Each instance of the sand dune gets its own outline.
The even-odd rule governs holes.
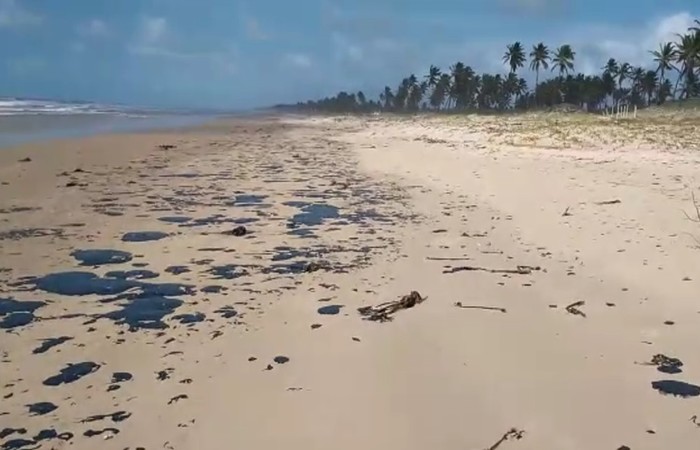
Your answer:
[[[220,123],[177,132],[108,136],[19,147],[0,152],[0,448],[332,449],[693,449],[700,440],[700,358],[694,346],[700,334],[698,267],[700,223],[693,223],[692,192],[700,199],[698,131],[691,123],[647,119],[619,122],[582,116],[516,116],[512,117],[322,118],[286,117]],[[356,309],[398,299],[416,290],[426,301],[396,312],[388,323],[364,320]]]

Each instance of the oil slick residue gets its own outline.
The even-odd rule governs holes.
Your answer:
[[[159,273],[148,270],[135,269],[137,270],[119,271],[111,271],[106,273],[104,277],[110,278],[114,278],[124,280],[151,279],[159,277]]]
[[[344,305],[329,305],[318,308],[317,312],[322,315],[335,315],[339,314]]]
[[[322,224],[326,221],[332,219],[336,219],[340,217],[339,208],[328,204],[322,203],[290,202],[287,202],[283,205],[295,207],[301,209],[300,213],[296,214],[291,218],[289,226],[291,228],[295,228],[300,225],[309,226],[317,226]]]
[[[175,295],[188,294],[193,290],[190,286],[172,283],[163,283],[159,284],[127,279],[101,277],[91,272],[57,272],[40,277],[27,279],[23,284],[29,284],[40,290],[51,293],[68,296],[81,296],[93,294],[102,296],[120,294],[131,289],[138,288],[144,293],[159,295]]]
[[[58,409],[58,406],[50,402],[39,402],[26,405],[28,409],[30,416],[39,415],[43,415],[48,414]]]
[[[131,253],[125,251],[106,249],[90,249],[88,250],[75,250],[70,255],[80,262],[80,265],[87,266],[96,266],[110,264],[118,264],[127,262],[132,260],[133,257]]]
[[[213,279],[225,279],[229,280],[237,278],[247,274],[246,273],[238,270],[238,266],[231,264],[216,266],[212,266],[207,272],[213,275]]]
[[[99,370],[100,365],[93,362],[88,361],[84,362],[69,364],[64,368],[60,370],[59,374],[50,377],[43,381],[43,384],[47,386],[58,386],[62,384],[68,384],[74,382]]]
[[[671,395],[686,398],[700,396],[700,386],[695,385],[680,381],[672,380],[659,380],[651,383],[653,389],[657,390],[662,394]]]
[[[35,319],[34,312],[38,309],[46,305],[46,303],[41,301],[22,301],[11,298],[0,298],[0,329],[11,329],[27,325]]]
[[[65,336],[59,336],[61,337],[43,339],[41,344],[32,351],[33,354],[41,354],[46,352],[52,348],[60,345],[73,339],[73,337]]]
[[[136,232],[129,232],[124,234],[121,239],[124,242],[142,242],[155,241],[163,239],[169,236],[169,234],[164,232],[156,231],[140,231]]]
[[[145,329],[163,329],[168,327],[162,320],[167,316],[173,313],[177,308],[183,304],[183,301],[178,299],[155,294],[142,294],[138,295],[130,295],[123,298],[124,302],[120,303],[121,309],[104,314],[99,316],[113,320],[118,324],[124,324],[128,325],[130,330]]]
[[[161,222],[176,224],[181,224],[186,223],[192,220],[192,218],[187,216],[164,216],[166,217],[161,217],[157,219],[161,221],[163,221]]]
[[[195,313],[183,314],[176,315],[171,318],[177,321],[181,324],[189,325],[191,324],[198,323],[204,321],[206,317],[204,313],[196,312]]]

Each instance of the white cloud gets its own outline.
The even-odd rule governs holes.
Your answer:
[[[99,19],[92,19],[85,23],[81,24],[78,28],[78,34],[88,37],[104,37],[109,36],[110,32],[109,28],[105,22]]]
[[[29,76],[42,70],[46,67],[46,63],[43,59],[36,57],[29,56],[26,57],[8,61],[7,66],[10,72],[16,76]]]
[[[81,42],[74,42],[69,45],[69,50],[72,52],[77,54],[84,53],[86,49],[87,48],[85,43]]]
[[[259,21],[253,17],[246,17],[244,20],[244,24],[246,35],[250,40],[261,41],[268,40],[270,39],[270,35],[264,31]]]
[[[310,68],[313,64],[312,60],[309,55],[301,53],[288,53],[283,58],[285,62],[289,65],[296,67],[305,69]]]
[[[364,54],[363,48],[361,46],[350,41],[347,37],[340,33],[334,32],[331,37],[333,45],[333,50],[335,59],[340,61],[345,60],[349,60],[353,62],[358,62],[362,61]]]
[[[147,17],[142,20],[139,39],[146,44],[155,44],[161,42],[165,37],[168,31],[168,23],[166,18],[160,17]]]
[[[41,23],[43,18],[25,9],[15,0],[0,0],[0,28],[20,27],[22,26],[37,25]]]

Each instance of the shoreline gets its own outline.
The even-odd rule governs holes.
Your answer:
[[[37,143],[0,151],[0,319],[2,340],[0,444],[25,439],[24,448],[155,448],[224,450],[233,447],[263,449],[485,449],[507,434],[503,450],[690,447],[700,434],[690,417],[700,413],[700,359],[692,345],[700,336],[697,295],[700,278],[693,270],[700,228],[681,212],[692,212],[691,193],[699,190],[700,140],[688,124],[644,121],[612,123],[569,117],[333,117],[277,116],[220,121],[186,129],[111,135]],[[414,290],[427,300],[397,313],[386,323],[363,320],[357,309],[400,299]],[[679,359],[683,366],[652,363],[658,355]]]

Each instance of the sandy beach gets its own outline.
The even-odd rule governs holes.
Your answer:
[[[166,449],[589,450],[697,449],[700,437],[700,273],[700,218],[691,196],[700,201],[700,130],[697,119],[646,117],[619,121],[580,113],[501,116],[331,117],[286,116],[232,120],[190,129],[47,142],[0,150],[0,449]],[[407,308],[364,317],[357,309],[402,300]]]

